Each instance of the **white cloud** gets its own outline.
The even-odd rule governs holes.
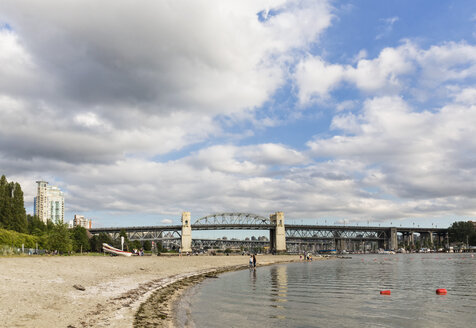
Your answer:
[[[472,154],[476,151],[476,143],[471,136],[476,132],[476,108],[471,105],[448,105],[435,111],[414,112],[401,98],[391,97],[371,99],[365,103],[362,115],[357,118],[352,116],[346,121],[338,117],[335,121],[339,128],[350,130],[355,134],[350,136],[338,135],[331,138],[318,138],[308,144],[315,156],[350,159],[360,162],[366,167],[360,174],[366,177],[361,181],[371,188],[376,189],[397,199],[413,199],[415,203],[413,210],[421,209],[419,200],[427,202],[438,207],[447,206],[453,201],[467,204],[467,200],[476,196],[474,189],[472,176],[476,173]],[[459,210],[467,215],[474,214],[472,209],[466,206],[466,210],[462,206]]]
[[[306,164],[310,161],[305,155],[295,150],[279,144],[258,144],[260,145],[244,146],[240,147],[231,145],[221,145],[205,148],[196,153],[189,156],[186,160],[189,164],[199,168],[231,174],[248,175],[250,176],[264,174],[268,171],[269,166],[282,166]]]
[[[2,136],[9,147],[0,148],[0,152],[21,157],[42,156],[67,161],[115,161],[125,156],[151,156],[167,153],[223,133],[215,118],[225,116],[254,121],[253,112],[271,97],[278,87],[285,83],[288,62],[294,60],[295,50],[308,48],[330,24],[332,13],[327,1],[242,1],[168,1],[137,4],[126,1],[109,1],[98,3],[92,0],[80,3],[49,1],[34,3],[27,1],[4,1],[0,6],[0,21],[8,23],[12,30],[0,30],[0,89],[4,96],[22,104],[22,112],[2,119]],[[258,13],[265,9],[274,13],[262,22],[258,19]],[[52,140],[59,140],[56,151],[51,150]],[[265,126],[276,124],[270,118]],[[22,121],[21,128],[11,123]],[[88,145],[86,150],[80,143]]]
[[[354,114],[350,113],[342,115],[336,116],[335,116],[332,121],[331,126],[332,129],[336,129],[344,131],[344,132],[353,134],[357,133],[361,131],[361,128],[359,124],[358,119]]]
[[[351,82],[355,83],[358,88],[364,91],[371,92],[379,91],[383,89],[391,91],[394,90],[400,90],[402,86],[398,76],[411,72],[413,68],[411,61],[407,59],[407,53],[412,51],[411,47],[402,46],[396,49],[390,48],[383,49],[377,58],[372,60],[363,59],[359,61],[356,68],[348,67],[346,71],[346,79]]]
[[[381,39],[387,36],[391,33],[393,29],[393,25],[399,20],[399,17],[396,16],[388,18],[380,20],[383,22],[383,26],[380,27],[381,31],[375,38],[377,40]]]
[[[436,94],[445,92],[445,83],[463,82],[476,77],[476,46],[469,45],[463,42],[459,43],[451,42],[431,47],[427,50],[421,49],[416,45],[408,41],[395,48],[386,48],[381,51],[378,57],[371,59],[360,59],[355,66],[326,63],[321,57],[307,57],[298,64],[294,77],[296,84],[299,88],[298,96],[301,103],[305,104],[310,102],[314,99],[325,99],[335,88],[344,83],[349,83],[365,93],[373,95],[395,95],[405,92],[420,100],[424,100]],[[417,86],[412,90],[410,86]]]
[[[86,112],[88,113],[81,113],[76,115],[74,119],[76,123],[80,125],[80,126],[89,127],[96,127],[103,126],[105,125],[96,114],[91,112]]]
[[[465,88],[455,95],[454,96],[454,100],[459,103],[467,104],[468,105],[472,105],[476,104],[476,88]]]
[[[294,77],[299,87],[299,101],[302,103],[307,103],[311,100],[313,96],[317,96],[318,99],[323,99],[327,98],[329,92],[338,85],[338,83],[342,80],[344,73],[344,68],[338,65],[332,65],[326,64],[320,57],[308,57],[297,65]]]
[[[170,219],[164,219],[160,221],[162,222],[160,223],[165,224],[171,224],[174,222]]]
[[[366,50],[365,49],[361,49],[358,53],[357,56],[356,54],[352,60],[353,63],[357,63],[361,60],[367,58],[368,54]]]
[[[6,29],[0,29],[0,90],[1,94],[13,96],[18,95],[30,96],[37,93],[36,88],[41,84],[45,85],[45,81],[40,80],[38,75],[42,73],[35,63],[34,60],[25,47],[21,42],[16,34]]]
[[[348,100],[341,102],[336,105],[336,111],[340,112],[341,111],[354,109],[357,105],[357,101],[353,100]]]
[[[443,45],[430,47],[427,51],[417,51],[415,57],[422,69],[422,78],[424,86],[435,86],[447,81],[463,81],[468,78],[472,78],[476,77],[476,46],[470,45],[463,42],[459,43],[453,42],[449,42]]]

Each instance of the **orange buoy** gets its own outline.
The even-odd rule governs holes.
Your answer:
[[[442,288],[436,290],[436,294],[441,295],[445,295],[447,294],[447,290]]]
[[[380,291],[380,295],[391,295],[391,291],[389,290],[382,290],[384,291]]]

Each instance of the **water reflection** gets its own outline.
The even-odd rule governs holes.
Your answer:
[[[270,307],[277,309],[278,313],[273,313],[269,316],[272,318],[276,318],[282,320],[286,318],[284,311],[284,306],[281,304],[287,302],[288,277],[287,276],[287,266],[272,266],[270,272],[270,288],[271,286],[269,297],[270,295]]]
[[[253,292],[254,291],[256,290],[256,286],[257,278],[256,268],[252,268],[248,271],[250,271],[250,279]]]

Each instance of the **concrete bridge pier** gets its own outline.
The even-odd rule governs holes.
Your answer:
[[[405,244],[407,246],[414,246],[414,235],[413,231],[403,232]]]
[[[429,231],[427,232],[421,232],[420,234],[422,238],[422,242],[423,240],[425,245],[427,240],[431,246],[432,244],[433,246],[433,232]]]
[[[344,245],[342,242],[341,236],[341,232],[339,231],[334,231],[333,234],[333,239],[334,249],[338,252],[340,253],[341,252],[344,250]]]
[[[341,253],[342,251],[346,250],[346,242],[343,238],[337,237],[339,238],[335,238],[335,248],[337,252]]]
[[[443,246],[446,245],[447,237],[446,239],[447,234],[445,233],[438,233],[437,237],[437,241],[439,246]]]
[[[191,225],[191,213],[189,212],[184,212],[183,211],[181,220],[182,226],[181,247],[181,252],[184,253],[188,252],[192,252],[192,248]]]
[[[391,228],[390,228],[388,236],[389,236],[389,239],[387,243],[390,250],[397,250],[398,248],[397,232],[397,228],[393,227]]]
[[[430,231],[429,234],[430,242],[432,246],[434,243],[434,236],[432,231]]]

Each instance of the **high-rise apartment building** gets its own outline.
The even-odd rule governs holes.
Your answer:
[[[44,181],[37,181],[38,187],[37,192],[37,196],[34,200],[34,214],[41,220],[46,223],[48,219],[54,222],[64,222],[64,198],[63,193],[58,187],[52,186],[48,186],[48,182]]]
[[[79,226],[83,227],[87,229],[91,229],[92,225],[92,220],[90,219],[88,219],[81,215],[74,215],[73,223],[73,227],[78,226]]]

